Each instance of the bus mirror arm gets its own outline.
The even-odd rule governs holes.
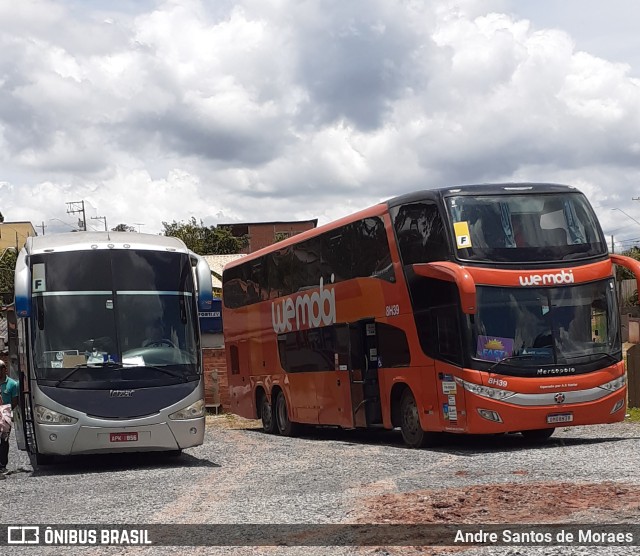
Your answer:
[[[206,260],[202,257],[194,253],[190,253],[192,260],[196,262],[195,269],[195,274],[198,291],[198,310],[201,312],[206,312],[211,311],[213,303],[213,293],[211,273],[210,268]]]
[[[616,254],[610,254],[611,261],[615,264],[623,267],[629,270],[635,276],[636,280],[636,286],[640,292],[640,261],[627,256]]]
[[[471,315],[476,313],[476,287],[474,279],[466,269],[454,263],[444,261],[442,262],[437,262],[418,264],[413,265],[413,270],[417,275],[455,283],[457,285],[463,313]]]

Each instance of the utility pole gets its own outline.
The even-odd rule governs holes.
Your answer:
[[[614,240],[614,235],[611,235],[611,253],[615,253]]]
[[[95,217],[91,217],[91,219],[102,220],[104,223],[104,230],[107,231],[107,222],[106,217],[102,216],[99,216]]]
[[[79,226],[83,231],[87,231],[86,219],[85,212],[85,204],[84,200],[77,202],[67,202],[66,204],[68,205],[67,212],[68,214],[75,213],[82,213],[82,220],[79,219]]]
[[[44,223],[44,221],[42,221],[41,225],[36,227],[40,227],[42,230],[42,234],[44,237],[45,233],[45,227],[46,227]]]

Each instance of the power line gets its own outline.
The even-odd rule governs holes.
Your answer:
[[[86,217],[85,212],[85,200],[75,202],[67,202],[66,204],[68,205],[67,212],[68,214],[75,213],[82,213],[82,219],[78,219],[78,225],[83,231],[87,231]]]
[[[104,230],[107,231],[108,231],[107,225],[107,221],[105,216],[97,216],[95,217],[91,217],[91,219],[102,220],[104,223]]]

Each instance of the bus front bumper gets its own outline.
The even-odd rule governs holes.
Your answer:
[[[203,444],[205,427],[205,417],[193,419],[169,421],[152,424],[143,424],[128,427],[73,425],[38,425],[37,434],[38,451],[43,454],[63,455],[80,454],[156,451],[174,451]]]
[[[561,403],[542,405],[530,405],[526,406],[510,404],[508,399],[504,401],[491,400],[466,392],[466,399],[468,432],[483,434],[489,434],[527,430],[620,422],[625,418],[627,388],[623,387],[619,390],[595,400],[578,403]]]

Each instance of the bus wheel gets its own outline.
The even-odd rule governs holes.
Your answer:
[[[299,429],[299,425],[289,420],[285,394],[280,390],[277,395],[275,409],[277,427],[280,434],[284,436],[295,436]]]
[[[276,432],[275,422],[273,409],[267,398],[267,397],[264,393],[260,399],[260,413],[264,432],[271,434]]]
[[[417,404],[411,390],[407,388],[404,392],[401,399],[401,430],[403,438],[406,444],[413,448],[421,448],[427,445],[431,439],[431,435],[422,429],[420,422]]]
[[[540,443],[545,441],[552,436],[556,428],[546,428],[542,429],[527,430],[521,431],[522,436],[524,437],[527,442],[534,443]]]

